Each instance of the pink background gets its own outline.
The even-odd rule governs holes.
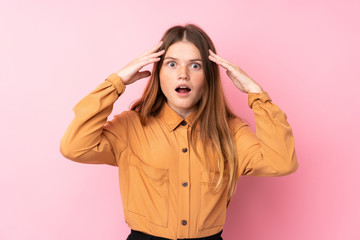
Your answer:
[[[240,177],[237,192],[229,209],[223,235],[225,240],[264,240],[342,239],[351,240],[360,239],[360,190],[359,125],[360,106],[358,97],[359,81],[360,5],[358,1],[236,1],[168,1],[163,0],[95,1],[74,0],[70,1],[19,1],[2,1],[0,8],[0,80],[1,113],[0,222],[0,240],[26,239],[57,240],[63,239],[112,240],[125,239],[131,231],[124,221],[119,189],[117,168],[105,165],[80,164],[66,159],[59,152],[60,139],[74,116],[71,108],[108,76],[157,43],[166,29],[176,24],[195,23],[202,27],[214,41],[219,55],[237,64],[266,90],[275,102],[287,115],[295,136],[299,168],[294,174],[278,178]],[[247,105],[247,96],[236,89],[223,72],[222,76],[227,96],[236,113],[250,121],[255,130],[253,114]],[[125,93],[115,104],[112,116],[124,110],[141,94],[147,80],[142,80],[128,87]]]

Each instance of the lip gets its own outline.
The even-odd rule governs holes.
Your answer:
[[[184,97],[188,96],[191,92],[192,91],[188,84],[179,84],[175,87],[175,92],[176,92],[178,96],[183,97]],[[177,92],[176,89],[180,87],[181,86],[183,86],[190,89],[190,91],[188,92]]]
[[[184,83],[182,84],[178,84],[175,88],[175,90],[180,87],[182,86],[186,86],[185,87],[190,89],[191,92],[191,88],[188,84]]]
[[[183,92],[185,93],[177,92],[175,93],[179,94],[177,95],[181,97],[185,97],[189,95],[190,95],[191,91],[187,92]]]

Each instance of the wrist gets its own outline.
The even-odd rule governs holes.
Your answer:
[[[249,90],[248,93],[259,93],[263,92],[263,89],[259,86],[255,87],[254,87]]]

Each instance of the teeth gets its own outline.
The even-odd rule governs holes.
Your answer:
[[[186,88],[188,87],[182,86],[178,87],[181,88]]]

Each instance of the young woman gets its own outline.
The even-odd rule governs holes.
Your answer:
[[[116,73],[112,74],[73,108],[75,116],[61,141],[60,152],[68,159],[82,163],[107,164],[119,167],[119,182],[125,220],[131,229],[130,240],[153,239],[222,239],[221,234],[225,221],[226,211],[236,189],[237,182],[241,175],[264,176],[283,176],[294,172],[298,166],[294,145],[294,138],[286,115],[270,98],[260,85],[237,66],[217,55],[214,45],[206,33],[196,25],[189,24],[185,26],[175,26],[167,30],[159,43]],[[248,105],[254,111],[256,124],[256,135],[251,131],[248,124],[231,111],[226,101],[220,80],[219,65],[225,69],[228,76],[240,91],[248,94]],[[132,106],[130,110],[117,115],[110,121],[106,119],[112,111],[114,102],[122,95],[127,85],[150,76],[143,95]],[[152,72],[140,70],[148,64],[153,64]]]

